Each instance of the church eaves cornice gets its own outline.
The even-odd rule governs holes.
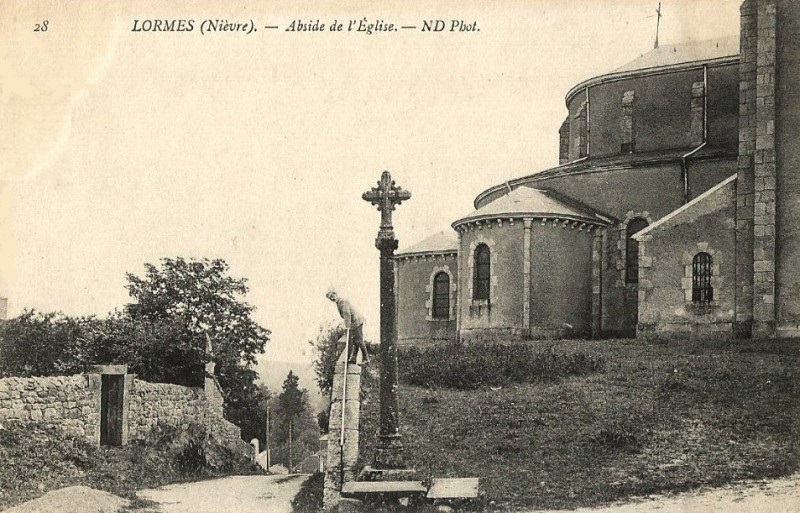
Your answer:
[[[736,64],[739,64],[739,55],[718,57],[710,59],[698,60],[655,67],[609,73],[590,78],[579,83],[571,88],[567,93],[564,101],[568,105],[575,96],[583,91],[587,88],[632,78],[638,78],[691,70],[698,69],[702,69],[705,65],[710,68]]]

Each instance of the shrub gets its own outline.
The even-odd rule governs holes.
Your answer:
[[[528,345],[479,344],[471,345],[448,344],[425,349],[413,347],[400,349],[399,358],[408,364],[400,366],[400,379],[407,384],[429,387],[438,386],[457,389],[473,389],[483,386],[502,386],[514,383],[541,382],[554,381],[565,377],[586,375],[604,370],[605,363],[602,357],[581,352],[558,350],[552,345],[543,349]]]
[[[250,468],[249,446],[243,443],[236,447],[208,435],[205,425],[193,423],[185,429],[164,423],[159,423],[148,434],[142,444],[156,448],[169,457],[179,472],[193,474],[227,472],[249,473]]]
[[[47,486],[53,482],[62,485],[77,479],[92,467],[96,449],[83,440],[66,434],[56,427],[20,421],[4,421],[0,428],[0,506],[0,510],[17,502],[33,498],[40,493],[38,488]]]
[[[323,506],[323,497],[324,473],[316,473],[304,482],[301,486],[297,494],[291,503],[293,513],[315,513],[321,510]]]

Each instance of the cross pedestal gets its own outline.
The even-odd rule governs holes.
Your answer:
[[[361,197],[376,206],[381,213],[381,223],[376,242],[376,246],[380,253],[380,427],[374,463],[376,469],[404,469],[403,448],[399,431],[399,421],[397,399],[398,378],[397,369],[397,341],[394,281],[394,252],[397,248],[399,242],[395,239],[392,224],[392,212],[402,201],[410,199],[411,194],[396,185],[388,171],[384,171],[376,187],[366,192]]]

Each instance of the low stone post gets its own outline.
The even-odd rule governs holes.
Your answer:
[[[354,469],[358,458],[359,446],[359,422],[360,408],[361,364],[346,364],[346,354],[338,361],[335,369],[331,399],[328,442],[327,446],[323,503],[326,511],[332,511],[338,504],[343,482],[355,480],[355,473]],[[343,396],[345,379],[347,378],[346,397]],[[341,435],[344,430],[343,444]],[[344,424],[341,420],[344,413]]]
[[[254,464],[258,463],[257,462],[257,458],[259,454],[259,441],[257,438],[253,438],[250,443],[253,449],[252,461],[250,461]]]

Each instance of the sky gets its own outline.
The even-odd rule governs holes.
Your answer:
[[[335,307],[324,295],[334,285],[366,315],[365,337],[378,341],[378,252],[373,245],[381,216],[361,198],[386,169],[413,197],[394,211],[394,227],[401,249],[450,226],[451,222],[472,210],[473,197],[489,186],[558,164],[558,128],[566,116],[565,93],[581,80],[610,71],[652,49],[656,22],[654,1],[498,1],[487,7],[478,2],[187,2],[179,7],[165,1],[101,2],[0,1],[0,145],[0,295],[8,298],[10,316],[28,308],[77,315],[104,315],[128,302],[124,273],[143,274],[144,264],[164,257],[221,258],[229,263],[231,276],[248,278],[255,319],[273,332],[264,360],[308,361],[313,357],[308,342],[323,324],[338,321]],[[735,36],[738,32],[738,1],[667,1],[662,1],[661,44]],[[367,34],[346,31],[346,20],[361,20],[419,26],[427,19],[477,21],[478,32],[423,33],[417,30]],[[187,33],[132,32],[135,19],[194,19],[194,31]],[[198,33],[203,19],[254,22],[255,33]],[[345,32],[285,32],[292,20],[345,21]],[[48,31],[33,32],[46,19]]]

